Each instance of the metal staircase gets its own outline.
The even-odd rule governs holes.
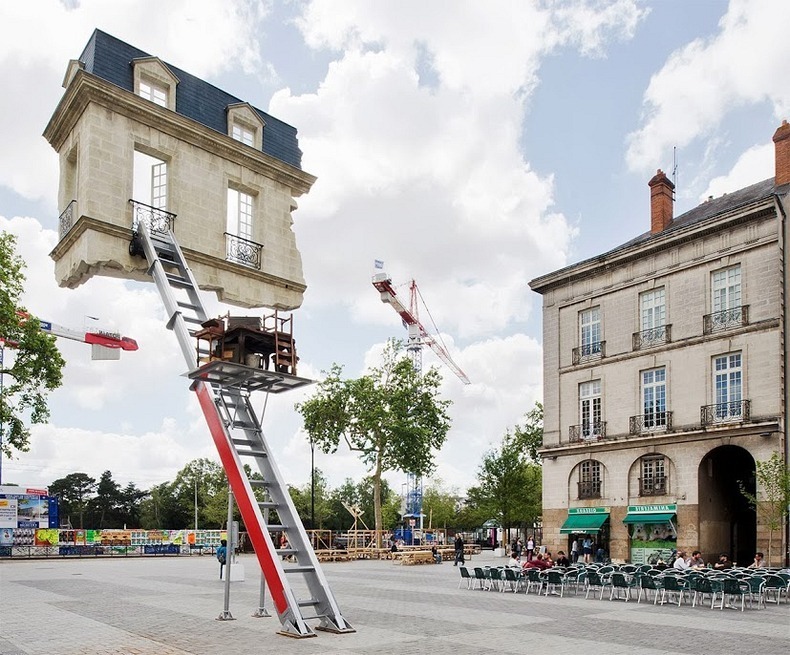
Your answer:
[[[167,221],[137,221],[130,252],[144,254],[149,264],[149,270],[167,310],[167,327],[175,333],[189,370],[188,374],[216,446],[282,626],[280,633],[295,637],[316,636],[306,621],[319,620],[316,629],[342,633],[355,631],[342,616],[279,471],[272,457],[262,429],[251,403],[251,394],[255,391],[278,393],[304,386],[312,381],[276,371],[261,370],[226,361],[210,361],[198,368],[196,362],[211,358],[209,352],[195,351],[194,333],[207,319],[199,294],[199,288]],[[286,533],[288,548],[276,548],[272,533]],[[279,523],[274,525],[263,518],[275,510]],[[249,477],[244,468],[245,463],[260,476]],[[297,598],[296,590],[307,596]]]

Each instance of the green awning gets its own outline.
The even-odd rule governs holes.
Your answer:
[[[569,514],[559,532],[563,534],[569,534],[573,533],[580,534],[594,534],[598,533],[603,525],[609,518],[609,514],[600,512],[599,513],[579,514]]]
[[[675,518],[676,514],[675,512],[633,512],[627,514],[622,523],[629,524],[641,523],[648,524],[662,524],[671,522]]]

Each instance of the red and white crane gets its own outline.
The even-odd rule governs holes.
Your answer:
[[[390,278],[386,273],[382,272],[373,276],[372,281],[373,286],[379,291],[382,302],[390,304],[401,317],[408,333],[407,349],[411,356],[415,369],[420,373],[422,368],[422,345],[427,345],[458,377],[465,384],[470,384],[468,377],[453,360],[442,343],[440,343],[434,335],[428,332],[419,319],[418,300],[419,290],[415,280],[411,280],[409,284],[410,294],[410,303],[408,309],[400,300]]]

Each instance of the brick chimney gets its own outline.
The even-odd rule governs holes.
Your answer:
[[[786,120],[783,120],[781,125],[772,137],[775,145],[775,185],[778,186],[790,183],[790,126]]]
[[[673,219],[673,196],[674,184],[670,181],[662,170],[658,169],[656,174],[649,182],[651,197],[651,233],[655,234],[660,232],[667,228]],[[788,154],[790,154],[790,142],[788,142]]]

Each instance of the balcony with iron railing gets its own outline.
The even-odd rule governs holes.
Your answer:
[[[575,365],[589,361],[600,359],[605,357],[605,341],[597,341],[572,349],[572,364]]]
[[[72,200],[60,215],[58,221],[58,225],[59,239],[62,240],[71,228],[75,220],[77,214],[76,207],[76,200]]]
[[[639,496],[648,496],[665,495],[668,490],[668,480],[666,476],[654,476],[656,477],[643,478],[639,478]]]
[[[606,437],[606,421],[595,420],[588,423],[577,425],[573,425],[569,426],[569,442],[574,443],[603,441]]]
[[[578,481],[578,499],[601,498],[601,489],[602,485],[600,480],[593,481]]]
[[[152,236],[164,236],[174,229],[174,225],[176,214],[130,199],[129,202],[132,206],[132,231],[137,234],[138,227],[141,222],[145,224]]]
[[[232,262],[245,266],[259,270],[261,267],[261,258],[263,245],[226,232],[226,260]]]
[[[655,412],[629,417],[629,434],[635,435],[652,432],[667,432],[672,430],[672,411],[658,411]]]
[[[658,346],[671,342],[671,324],[644,330],[640,332],[633,333],[632,338],[632,349],[636,351]]]
[[[741,400],[701,406],[700,411],[700,421],[702,426],[706,426],[727,423],[741,423],[750,421],[750,400]]]
[[[749,321],[749,305],[742,305],[703,316],[703,334],[707,335],[726,330],[748,325]]]

